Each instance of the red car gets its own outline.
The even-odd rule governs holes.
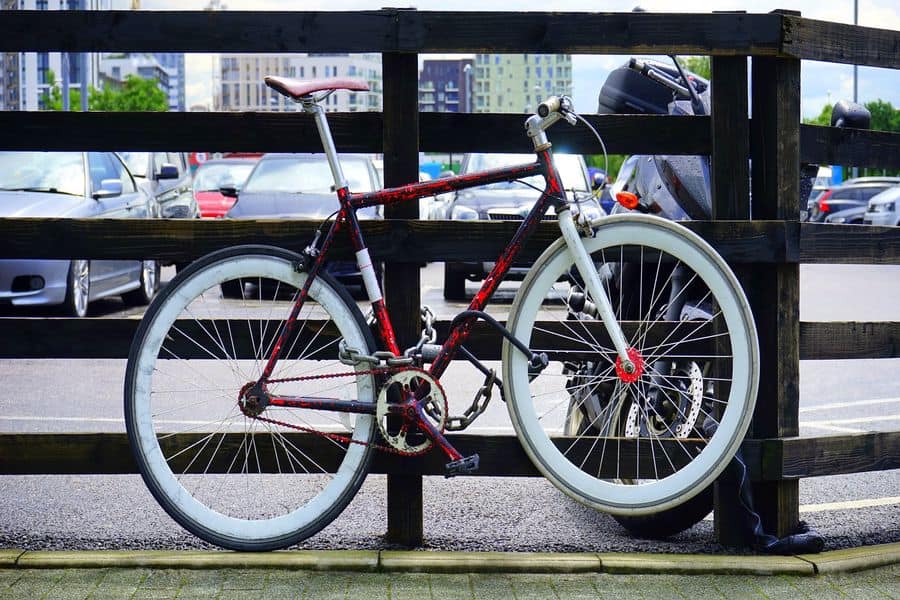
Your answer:
[[[257,161],[259,156],[254,157],[235,157],[209,160],[200,164],[195,172],[193,182],[193,194],[199,206],[200,214],[203,218],[222,218],[235,202],[235,197],[224,196],[221,192],[222,188],[240,190]]]

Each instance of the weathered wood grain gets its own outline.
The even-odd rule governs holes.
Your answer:
[[[781,50],[786,55],[801,59],[863,65],[890,68],[900,68],[900,32],[897,31],[803,18],[796,16],[785,15],[783,22],[784,35]]]
[[[13,11],[0,13],[0,51],[207,52],[316,52],[409,52],[428,53],[519,52],[625,54],[776,54],[781,44],[781,16],[768,14],[693,14],[569,12],[479,12],[476,19],[471,12],[384,9],[376,11],[331,12],[156,11]]]

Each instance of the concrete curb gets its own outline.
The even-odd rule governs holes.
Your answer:
[[[900,543],[797,556],[718,555],[631,553],[551,553],[408,551],[284,551],[264,553],[242,553],[222,551],[23,551],[15,549],[0,550],[0,568],[39,569],[118,568],[197,569],[274,569],[363,572],[492,573],[568,573],[773,575],[809,576],[841,572],[852,572],[900,563]]]

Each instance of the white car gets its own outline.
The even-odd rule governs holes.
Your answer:
[[[889,226],[895,226],[900,225],[900,210],[898,210],[898,204],[900,204],[900,185],[888,189],[876,195],[869,200],[863,222],[867,224]]]

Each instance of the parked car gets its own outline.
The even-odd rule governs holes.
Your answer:
[[[119,153],[125,161],[138,183],[154,200],[155,215],[164,218],[198,218],[200,214],[198,205],[192,194],[192,176],[186,153],[172,152],[139,152],[128,151]]]
[[[223,217],[232,206],[238,193],[258,160],[258,158],[225,158],[205,161],[198,166],[194,175],[192,187],[192,192],[199,209],[201,218],[214,218]],[[223,188],[227,191],[229,195],[222,193]]]
[[[862,177],[847,180],[843,183],[822,192],[811,203],[809,217],[810,222],[852,223],[861,224],[867,203],[872,197],[893,186],[900,184],[900,177]]]
[[[430,219],[467,220],[523,220],[538,199],[540,194],[533,186],[543,190],[543,178],[536,176],[522,181],[504,182],[461,191],[438,199],[432,207],[429,215]],[[565,187],[579,202],[576,210],[580,209],[591,219],[599,218],[605,213],[592,193],[592,188],[584,158],[579,155],[556,153],[554,159]],[[483,280],[493,267],[494,262],[445,262],[443,293],[446,300],[463,300],[465,296],[465,280],[478,281]],[[472,153],[464,156],[461,165],[460,175],[505,166],[534,162],[534,154],[508,154]],[[514,265],[507,278],[522,278],[528,269],[528,265]],[[544,218],[555,218],[551,211]]]
[[[325,154],[293,154],[271,153],[263,156],[254,167],[241,190],[237,194],[236,202],[226,214],[226,218],[253,219],[308,219],[320,221],[329,217],[339,210],[339,202],[333,190],[334,182]],[[348,155],[340,155],[342,169],[351,191],[358,193],[376,191],[379,187],[379,179],[371,158],[365,155]],[[355,261],[332,261],[327,264],[327,270],[344,284],[359,285],[363,282]],[[242,297],[245,291],[244,286],[235,282],[227,282],[222,291],[226,297]],[[360,219],[382,219],[381,207],[367,207],[356,212]],[[376,272],[381,269],[376,264]]]
[[[0,217],[133,218],[147,218],[151,212],[151,199],[138,185],[119,156],[111,152],[17,152],[0,152]],[[78,317],[86,316],[89,301],[119,294],[127,304],[147,304],[156,292],[159,280],[159,265],[154,261],[73,259],[69,260],[19,259],[2,259],[0,263],[0,303],[21,306],[62,305],[67,312]]]
[[[864,217],[863,222],[867,224],[887,226],[896,226],[900,225],[900,195],[900,185],[890,188],[872,197],[869,201]]]

